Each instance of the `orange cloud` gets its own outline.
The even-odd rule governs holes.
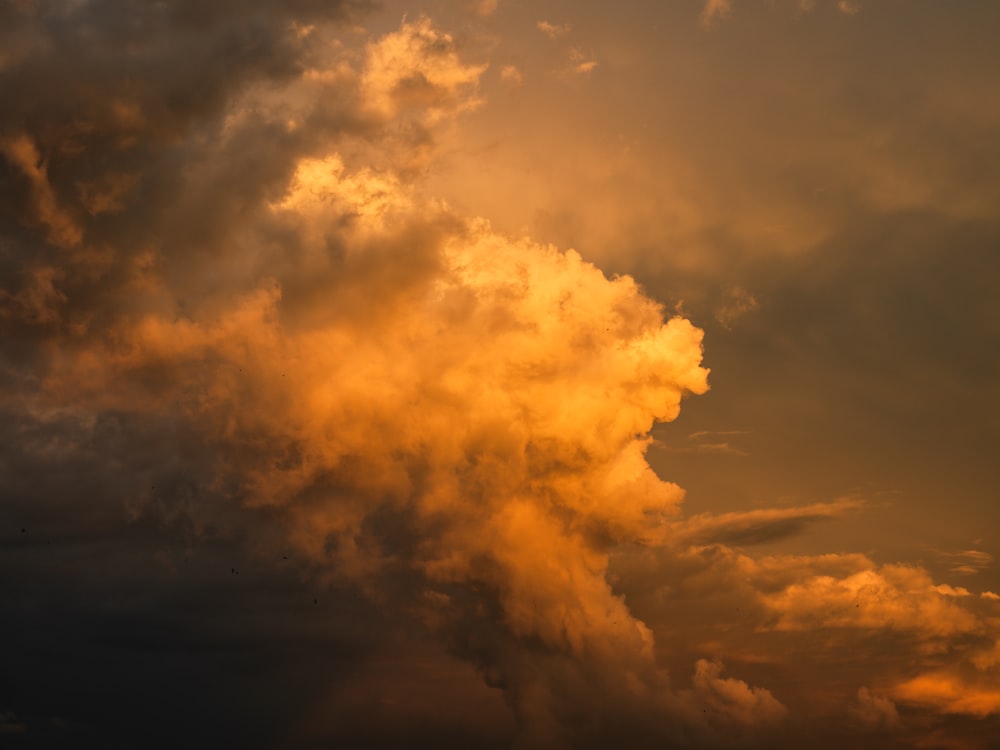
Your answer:
[[[777,722],[785,718],[788,713],[787,709],[765,689],[751,687],[741,680],[721,677],[722,663],[699,660],[696,664],[693,682],[695,693],[701,698],[701,702],[726,720],[752,726]]]
[[[0,320],[11,319],[37,325],[57,323],[61,317],[60,310],[67,301],[66,295],[57,286],[58,279],[63,275],[60,269],[50,266],[40,266],[25,272],[26,282],[16,293],[10,293],[5,290],[0,290]]]
[[[404,111],[416,112],[423,123],[434,124],[450,114],[476,108],[484,101],[475,94],[479,77],[486,70],[487,65],[468,65],[460,59],[452,35],[436,30],[428,18],[423,17],[413,22],[404,22],[399,30],[368,44],[361,82],[364,101],[383,117],[392,118]]]
[[[773,627],[779,630],[794,630],[830,627],[890,628],[917,631],[933,637],[947,637],[965,633],[979,633],[984,628],[979,619],[954,601],[955,589],[937,587],[925,570],[903,565],[885,565],[878,569],[865,570],[843,578],[821,575],[790,585],[780,592],[763,596],[762,601],[777,617]]]
[[[949,564],[949,570],[953,573],[968,575],[973,575],[989,568],[992,563],[992,556],[988,553],[977,550],[963,550],[952,553],[940,553],[941,558]]]
[[[813,505],[779,509],[767,509],[719,514],[702,514],[691,516],[672,526],[676,541],[691,544],[723,543],[733,545],[745,545],[769,541],[798,532],[811,523],[838,518],[863,507],[863,501],[849,498],[844,498],[828,503],[818,503]]]
[[[943,671],[935,671],[920,675],[896,686],[892,692],[893,696],[901,702],[929,708],[944,714],[961,714],[984,718],[1000,713],[1000,690],[994,681],[984,684],[966,680],[955,674]]]
[[[34,141],[29,135],[23,133],[0,140],[0,154],[21,171],[30,184],[29,196],[28,221],[43,224],[46,228],[46,234],[48,241],[55,245],[68,248],[77,246],[81,243],[83,235],[82,231],[70,214],[61,207],[55,192],[49,181],[46,167]]]
[[[513,65],[505,65],[500,70],[501,80],[510,86],[520,86],[523,82],[523,75],[519,69]]]
[[[858,689],[855,703],[849,709],[850,716],[862,726],[869,729],[899,729],[901,724],[897,708],[891,699],[873,692],[867,687],[862,686]]]
[[[551,23],[545,20],[537,21],[536,28],[550,38],[555,39],[569,34],[571,30],[571,26],[567,24],[560,25]]]
[[[726,298],[724,302],[715,312],[715,319],[726,329],[730,331],[737,320],[759,308],[759,301],[745,289],[739,286],[733,286],[726,290]]]
[[[277,222],[297,234],[303,250],[295,274],[323,283],[328,303],[295,311],[294,302],[276,279],[188,320],[156,313],[123,320],[101,343],[67,358],[45,381],[49,398],[79,407],[181,412],[217,447],[220,475],[235,483],[244,504],[282,507],[292,540],[318,565],[365,586],[399,561],[397,552],[363,531],[371,515],[392,510],[414,544],[405,564],[422,573],[430,590],[458,585],[494,591],[512,639],[536,639],[550,649],[594,664],[607,674],[634,673],[641,682],[657,682],[651,635],[607,581],[608,544],[661,542],[684,492],[654,475],[644,456],[653,423],[676,418],[683,396],[708,390],[699,330],[682,318],[663,319],[663,309],[626,276],[608,278],[576,253],[500,235],[483,220],[463,221],[416,197],[392,174],[347,170],[337,155],[300,159],[283,197],[268,203],[262,220]],[[725,711],[749,711],[731,682],[708,682],[716,699],[739,699]],[[322,251],[333,232],[343,248],[336,257]]]
[[[499,4],[499,0],[471,0],[471,6],[474,12],[483,16],[489,16],[495,12]]]

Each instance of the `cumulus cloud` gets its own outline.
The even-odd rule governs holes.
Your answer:
[[[807,654],[813,669],[829,670],[831,679],[818,691],[808,678],[796,678],[796,689],[808,691],[798,702],[788,691],[773,693],[794,712],[842,711],[844,703],[857,725],[886,729],[895,726],[886,699],[914,705],[923,682],[911,683],[914,673],[901,677],[897,670],[901,658],[921,674],[937,672],[946,664],[949,679],[986,689],[997,669],[995,623],[989,609],[992,603],[961,588],[937,584],[926,571],[916,566],[877,565],[865,555],[766,556],[754,557],[719,542],[689,547],[681,544],[617,554],[610,569],[638,613],[645,617],[662,648],[726,655],[728,662],[738,658],[746,670],[748,664],[780,664],[784,670],[796,671],[793,665]],[[714,533],[726,533],[731,522],[738,532],[756,519],[697,517],[677,524],[682,535],[689,520],[688,540],[710,541]],[[848,663],[868,667],[843,673],[878,678],[879,689],[857,694],[857,683],[837,685],[837,677]],[[843,508],[815,509],[818,515],[835,515],[853,509],[846,503]],[[841,706],[829,701],[838,690],[844,691]],[[688,612],[698,606],[699,615]]]
[[[862,686],[857,691],[856,701],[851,705],[849,712],[852,718],[866,728],[871,729],[898,729],[901,725],[899,715],[896,707],[892,700],[882,695],[872,692],[868,687]]]
[[[696,664],[693,683],[695,692],[707,707],[718,712],[728,720],[751,725],[779,721],[787,715],[787,709],[765,689],[749,687],[743,680],[721,677],[722,667],[721,663],[699,660]]]
[[[402,611],[433,603],[437,628],[465,652],[470,634],[496,628],[496,639],[468,654],[506,693],[528,740],[571,731],[567,715],[587,704],[626,714],[631,697],[691,725],[695,715],[671,689],[655,660],[653,637],[606,578],[610,548],[661,543],[684,493],[652,472],[644,457],[653,423],[676,418],[683,396],[707,390],[700,331],[682,317],[671,318],[627,276],[609,278],[577,253],[499,234],[485,221],[462,218],[414,189],[410,162],[365,164],[363,158],[386,144],[396,152],[429,153],[434,127],[479,104],[474,89],[485,66],[464,64],[452,37],[423,17],[365,45],[358,55],[315,46],[329,35],[320,13],[289,18],[273,32],[277,69],[244,73],[283,80],[283,89],[248,86],[230,66],[207,98],[163,119],[152,91],[128,98],[82,135],[69,120],[7,140],[5,160],[24,177],[23,191],[44,241],[77,254],[26,263],[18,286],[4,290],[5,324],[22,327],[31,316],[48,325],[41,337],[16,329],[30,355],[32,376],[21,391],[22,419],[44,421],[52,414],[73,415],[84,434],[109,414],[128,415],[133,425],[181,422],[203,450],[187,467],[200,489],[176,493],[164,521],[188,523],[196,538],[235,509],[274,509],[286,540],[323,580],[349,582]],[[698,694],[741,723],[775,710],[766,693],[712,672],[699,682]],[[163,489],[131,482],[126,501],[136,519],[159,505]],[[165,8],[179,24],[205,29],[219,21],[212,11],[179,4]],[[56,182],[41,157],[42,149],[64,155]],[[409,595],[388,597],[400,575],[416,584]],[[8,349],[7,366],[18,370],[24,360]],[[71,224],[62,205],[82,208]]]
[[[926,571],[920,568],[903,565],[885,565],[878,569],[865,570],[842,578],[819,575],[791,585],[779,592],[763,596],[763,601],[777,617],[773,627],[779,630],[792,630],[821,627],[855,627],[876,628],[888,626],[894,629],[918,631],[932,637],[945,637],[982,632],[983,624],[975,615],[953,600],[963,592],[947,587],[936,586]]]
[[[284,508],[291,540],[320,566],[378,588],[380,575],[402,564],[422,577],[426,588],[446,596],[454,586],[481,591],[498,606],[508,638],[534,640],[549,650],[601,666],[602,672],[655,671],[650,630],[634,617],[606,580],[607,544],[657,542],[678,510],[683,492],[655,475],[643,458],[653,421],[675,418],[683,395],[706,390],[700,331],[679,317],[663,322],[661,309],[626,276],[610,280],[575,253],[499,236],[484,222],[465,222],[408,198],[397,179],[368,172],[348,173],[336,156],[300,159],[284,196],[270,203],[271,220],[298,237],[304,249],[294,273],[322,280],[323,310],[298,309],[275,279],[194,320],[149,314],[118,322],[102,344],[89,347],[48,371],[42,397],[78,408],[142,411],[180,410],[216,449],[219,469],[243,504]],[[366,526],[377,513],[390,513],[408,542],[402,550]],[[343,246],[337,256],[321,251],[332,227]],[[506,675],[512,696],[521,695],[521,677]],[[494,654],[490,666],[503,672],[511,665]],[[539,710],[516,700],[519,713]]]
[[[423,17],[414,22],[404,22],[399,30],[372,42],[367,48],[365,68],[361,78],[363,100],[385,118],[397,117],[404,112],[413,113],[425,123],[433,125],[451,112],[473,109],[483,102],[474,95],[476,84],[486,65],[467,65],[460,60],[452,35],[435,29],[429,18]]]
[[[983,718],[1000,713],[1000,692],[994,680],[985,681],[978,679],[969,680],[949,671],[939,670],[919,675],[896,686],[893,691],[895,698],[901,702],[931,708],[944,714],[963,714]]]

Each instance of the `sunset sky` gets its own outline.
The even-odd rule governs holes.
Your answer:
[[[160,0],[0,0],[0,636],[0,748],[546,748],[995,750],[1000,747],[1000,66],[1000,4],[990,0],[536,0]]]

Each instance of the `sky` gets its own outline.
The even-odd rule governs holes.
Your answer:
[[[901,0],[534,0],[218,0],[0,0],[0,638],[0,748],[653,748],[677,750],[831,748],[990,750],[1000,747],[1000,590],[996,454],[1000,444],[1000,89],[1000,4]]]

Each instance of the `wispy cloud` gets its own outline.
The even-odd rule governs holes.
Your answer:
[[[511,86],[520,86],[523,82],[523,75],[520,69],[513,65],[505,65],[500,70],[500,76],[502,81]]]
[[[991,554],[979,550],[972,549],[953,552],[938,552],[939,557],[948,567],[949,572],[964,575],[974,575],[988,569],[992,564],[993,558]]]
[[[731,0],[706,0],[701,13],[700,18],[703,25],[710,26],[713,22],[730,14],[732,10],[732,5]]]
[[[726,290],[723,301],[715,311],[715,318],[725,329],[731,330],[736,321],[759,308],[760,304],[756,297],[744,288],[739,286],[732,286]]]
[[[745,456],[749,455],[748,451],[733,444],[732,438],[751,434],[747,431],[735,430],[727,431],[698,431],[687,436],[687,442],[678,445],[661,441],[654,443],[658,448],[669,452],[682,454],[689,453],[720,454],[738,456]]]
[[[567,35],[571,32],[572,28],[569,24],[554,24],[545,20],[541,20],[536,23],[536,28],[551,39],[557,39]]]
[[[471,0],[471,6],[475,13],[484,16],[492,15],[497,9],[500,0]]]
[[[599,63],[595,60],[591,59],[580,50],[574,48],[570,50],[570,58],[574,72],[578,74],[584,74],[589,73],[598,67]]]
[[[692,516],[674,525],[674,532],[682,542],[692,544],[719,544],[746,546],[771,542],[802,533],[810,526],[816,523],[841,518],[864,507],[864,501],[852,498],[845,498],[830,502],[790,508],[766,509],[720,514],[701,514]]]

